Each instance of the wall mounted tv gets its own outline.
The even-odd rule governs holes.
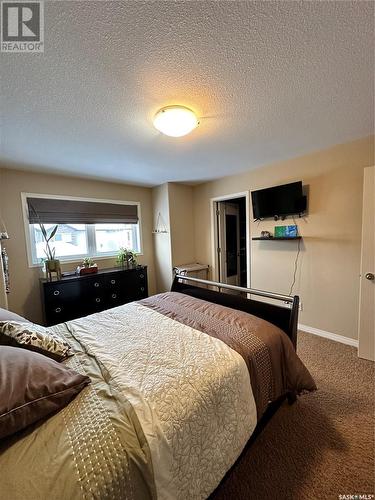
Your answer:
[[[288,215],[302,214],[306,209],[306,196],[303,195],[302,186],[302,181],[300,181],[282,185],[251,192],[252,200],[253,214],[255,219],[260,219],[272,217],[277,218],[284,218]]]

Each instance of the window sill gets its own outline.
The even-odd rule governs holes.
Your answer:
[[[76,266],[80,265],[85,257],[83,257],[79,259],[75,258],[76,259],[59,259],[61,264],[61,265],[70,264],[76,264]],[[109,255],[91,256],[94,261],[106,260],[115,259],[117,258],[117,252],[116,254]],[[39,268],[43,267],[42,263],[34,263],[30,264],[30,262],[28,268]],[[141,251],[141,253],[137,253],[135,254],[137,257],[145,255]]]

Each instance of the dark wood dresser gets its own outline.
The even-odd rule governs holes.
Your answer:
[[[73,276],[65,277],[60,280],[50,281],[43,279],[41,281],[45,325],[49,326],[74,319],[140,299],[148,296],[147,266],[139,266],[133,269],[125,269],[117,268],[101,270],[94,274],[82,276]]]

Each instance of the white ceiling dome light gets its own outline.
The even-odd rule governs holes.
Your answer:
[[[184,106],[176,105],[161,108],[156,114],[153,121],[155,128],[167,136],[176,137],[180,137],[186,135],[196,128],[200,124],[194,112],[190,109]]]

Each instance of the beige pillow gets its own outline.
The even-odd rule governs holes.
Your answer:
[[[0,345],[24,348],[47,356],[57,361],[61,361],[74,354],[69,344],[52,331],[42,326],[31,323],[22,323],[11,321],[4,321],[0,323]]]
[[[29,320],[28,320],[17,314],[5,309],[1,308],[0,309],[0,322],[5,321],[13,321],[18,322],[29,323]]]

